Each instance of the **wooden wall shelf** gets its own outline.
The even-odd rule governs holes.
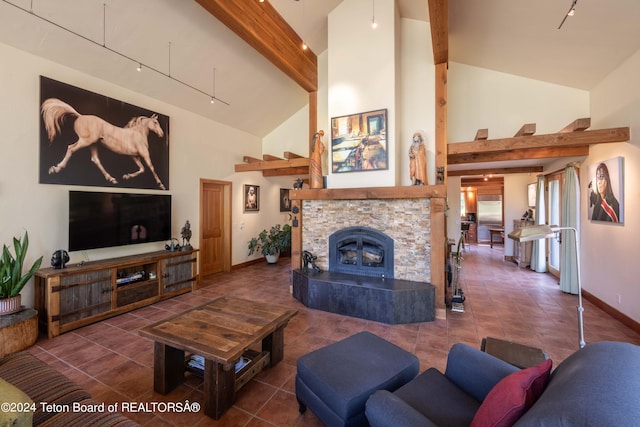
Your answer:
[[[235,165],[235,172],[262,171],[263,176],[276,176],[299,175],[309,175],[309,169],[310,159],[291,152],[284,152],[284,158],[281,158],[267,154],[263,155],[263,160],[247,156],[243,156],[244,163]]]
[[[383,187],[350,188],[332,189],[318,189],[290,190],[290,200],[350,200],[373,199],[395,199],[418,198],[442,198],[446,197],[446,185],[429,185],[427,186],[405,186]]]
[[[453,143],[447,144],[447,163],[451,165],[469,163],[492,162],[500,161],[588,155],[590,145],[608,143],[627,142],[630,138],[630,132],[629,127],[624,127],[593,130],[587,130],[590,125],[590,118],[579,118],[556,133],[541,135],[535,135],[536,123],[525,124],[512,138],[488,139],[488,129],[479,129],[474,141]]]

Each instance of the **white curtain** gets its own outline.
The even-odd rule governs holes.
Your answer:
[[[546,239],[541,239],[539,240],[533,241],[533,244],[530,268],[537,272],[547,272],[546,256]],[[546,220],[546,212],[544,186],[545,180],[544,176],[538,176],[537,182],[535,214],[535,225],[545,224]]]
[[[560,280],[560,290],[568,293],[575,294],[579,294],[578,279],[578,270],[576,240],[573,230],[562,230],[561,242],[560,259],[561,263]],[[562,203],[562,212],[561,227],[572,227],[576,229],[576,233],[579,233],[579,215],[580,205],[579,200],[580,194],[578,178],[576,168],[572,165],[568,165],[565,171],[565,185]]]

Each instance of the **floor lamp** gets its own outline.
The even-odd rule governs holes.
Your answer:
[[[508,234],[508,237],[518,242],[524,242],[555,237],[557,233],[563,230],[572,230],[574,236],[576,248],[577,273],[578,291],[578,305],[577,309],[578,315],[579,341],[580,349],[585,346],[583,327],[583,312],[581,283],[580,268],[580,250],[578,233],[576,228],[572,227],[566,227],[552,226],[541,224],[517,229]]]

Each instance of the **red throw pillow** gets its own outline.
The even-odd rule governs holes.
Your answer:
[[[501,427],[512,426],[537,400],[543,392],[549,380],[552,366],[552,360],[548,359],[539,365],[512,373],[498,382],[488,394],[480,406],[473,419],[470,427]]]

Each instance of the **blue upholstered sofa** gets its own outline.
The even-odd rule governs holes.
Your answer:
[[[541,395],[514,425],[519,427],[524,426],[566,427],[571,426],[640,426],[640,347],[628,343],[612,342],[595,342],[577,351],[557,366],[551,373],[549,381]],[[451,348],[444,375],[432,367],[393,393],[382,390],[373,394],[366,403],[366,416],[372,427],[422,426],[469,426],[485,397],[500,380],[518,369],[492,356],[463,344],[456,344]]]

